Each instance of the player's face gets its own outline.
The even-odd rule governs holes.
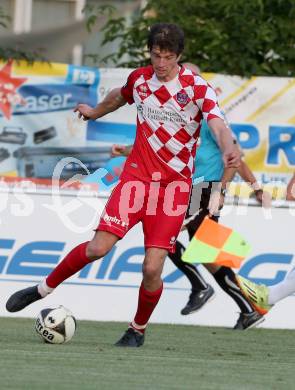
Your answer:
[[[178,62],[180,58],[176,53],[165,50],[162,50],[158,47],[153,47],[150,54],[151,56],[151,62],[157,77],[161,81],[167,82],[173,79],[176,75],[178,71]]]

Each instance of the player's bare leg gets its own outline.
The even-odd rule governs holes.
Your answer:
[[[137,311],[133,321],[130,324],[129,328],[122,337],[115,345],[125,347],[140,347],[144,342],[144,333],[148,322],[161,296],[163,288],[163,283],[161,277],[165,259],[168,253],[167,249],[153,248],[147,248],[143,266],[143,280],[139,290],[138,303]]]
[[[45,280],[38,285],[17,291],[8,300],[6,304],[6,309],[10,312],[16,312],[21,310],[30,304],[40,299],[45,297],[54,290],[57,286],[83,268],[84,266],[93,261],[104,257],[112,248],[119,239],[120,238],[111,233],[103,231],[97,231],[90,242],[85,242],[75,247],[56,267]]]

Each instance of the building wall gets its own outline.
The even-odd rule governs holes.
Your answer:
[[[1,44],[5,47],[18,46],[26,50],[41,50],[44,57],[49,61],[56,62],[73,63],[77,65],[84,64],[101,66],[99,62],[95,64],[89,60],[84,60],[84,54],[97,53],[102,57],[117,49],[118,43],[111,44],[105,47],[101,47],[103,36],[101,29],[106,20],[104,17],[99,17],[92,33],[87,32],[85,21],[85,15],[82,11],[85,5],[93,5],[98,6],[104,4],[108,4],[114,6],[120,15],[130,18],[132,14],[138,10],[143,1],[135,0],[108,1],[92,0],[0,0],[0,6],[5,13],[12,18],[7,28],[0,28],[0,34]]]

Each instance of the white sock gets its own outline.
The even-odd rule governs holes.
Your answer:
[[[145,329],[147,326],[147,324],[143,325],[139,325],[133,321],[132,321],[129,326],[130,327],[137,331],[138,332],[142,334],[143,332],[144,334]]]
[[[290,272],[285,279],[281,282],[273,286],[269,286],[269,304],[273,305],[274,304],[290,295],[295,292],[295,268],[290,271]]]
[[[37,286],[39,294],[42,296],[43,299],[45,297],[53,291],[54,289],[49,287],[46,283],[46,282],[45,278],[38,286],[38,288]]]

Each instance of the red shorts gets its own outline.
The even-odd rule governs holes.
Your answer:
[[[174,252],[175,241],[180,231],[187,209],[190,196],[190,184],[184,181],[176,181],[162,188],[159,183],[155,182],[149,183],[143,182],[134,177],[123,177],[112,192],[103,212],[97,230],[107,231],[121,238],[135,225],[139,222],[142,222],[144,235],[144,243],[146,248],[153,247],[166,249],[171,252]]]

